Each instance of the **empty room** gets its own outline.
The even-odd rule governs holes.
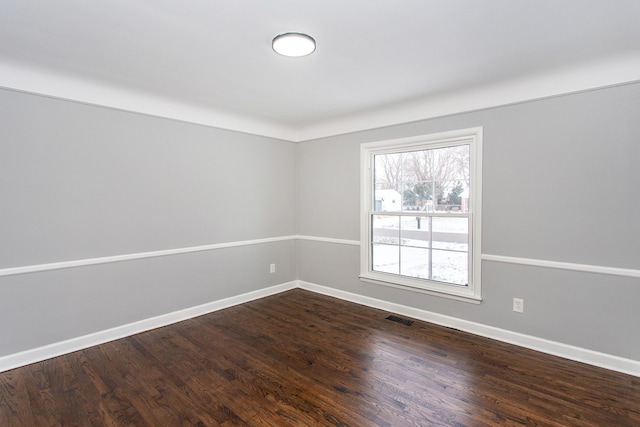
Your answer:
[[[636,0],[590,0],[208,1],[4,0],[0,17],[0,426],[640,426],[640,3]]]

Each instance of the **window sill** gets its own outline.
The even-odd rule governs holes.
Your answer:
[[[378,278],[374,278],[364,275],[360,275],[359,277],[361,281],[378,285],[386,286],[418,293],[420,293],[440,297],[473,304],[480,304],[483,298],[472,295],[466,295],[457,293],[426,289],[416,287],[383,280]]]

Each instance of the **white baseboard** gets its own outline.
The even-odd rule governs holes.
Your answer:
[[[5,356],[0,357],[0,372],[37,362],[168,325],[233,306],[293,289],[299,288],[352,302],[448,327],[572,360],[640,377],[640,361],[628,359],[506,330],[432,312],[344,291],[303,281],[294,281],[231,297],[147,319],[87,335]]]
[[[625,358],[565,344],[498,328],[407,306],[348,292],[303,281],[297,282],[299,288],[390,312],[399,314],[447,327],[458,329],[462,331],[527,348],[549,354],[635,376],[640,377],[640,361]]]
[[[297,281],[282,284],[215,301],[201,305],[177,311],[83,336],[20,352],[0,357],[0,373],[5,371],[69,353],[129,336],[189,319],[254,300],[286,291],[297,287]]]

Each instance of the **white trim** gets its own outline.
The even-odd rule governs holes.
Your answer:
[[[373,108],[367,111],[311,124],[301,129],[297,132],[295,141],[304,141],[402,124],[516,104],[639,82],[640,52],[629,50],[627,52],[545,72],[526,75],[508,80],[462,89],[398,104],[392,107]]]
[[[0,87],[11,90],[91,105],[175,120],[217,128],[298,142],[412,122],[525,102],[638,82],[638,70],[640,66],[640,53],[630,50],[624,53],[542,73],[523,76],[519,78],[424,98],[388,107],[379,108],[316,123],[300,128],[283,125],[279,123],[231,113],[211,106],[190,104],[176,99],[164,97],[94,81],[49,70],[37,69],[18,62],[0,61]]]
[[[330,243],[359,246],[361,242],[352,240],[299,235],[290,235],[286,236],[250,240],[230,242],[164,250],[109,256],[42,264],[14,267],[0,268],[0,277],[70,268],[87,266],[149,258],[212,250],[277,242],[297,239]]]
[[[410,286],[406,286],[404,285],[386,281],[374,279],[364,276],[359,276],[361,281],[383,286],[391,287],[408,291],[426,294],[433,296],[450,299],[458,301],[476,304],[480,304],[482,301],[481,297],[478,299],[464,295],[458,295],[450,291],[446,292],[441,292]]]
[[[315,236],[301,235],[297,235],[296,238],[301,240],[305,240],[321,242],[337,244],[349,245],[360,246],[360,241],[356,240],[352,240],[332,238],[319,237]]]
[[[36,348],[0,357],[0,372],[2,372],[90,347],[119,339],[210,313],[296,288],[297,282],[294,281],[219,300],[193,307],[165,314],[109,329]]]
[[[21,274],[38,272],[93,265],[157,257],[220,249],[260,244],[270,243],[296,239],[295,235],[276,237],[223,243],[173,249],[119,255],[76,260],[25,266],[4,268],[0,269],[0,277]]]
[[[443,326],[452,328],[565,358],[640,377],[640,361],[632,360],[502,329],[398,304],[356,294],[308,282],[297,280],[219,300],[94,333],[0,357],[0,373],[12,369],[115,340],[217,311],[226,308],[293,289],[299,288],[375,308],[411,317]]]
[[[50,70],[42,70],[15,62],[8,62],[0,59],[0,88],[77,103],[172,120],[256,135],[281,139],[294,142],[295,133],[290,128],[277,123],[232,113],[211,106],[199,105],[138,90],[89,80],[81,76],[72,76]]]
[[[640,270],[612,267],[592,265],[553,261],[505,256],[500,255],[482,254],[482,260],[487,261],[507,263],[531,266],[566,270],[602,274],[629,277],[640,278]]]
[[[261,244],[292,240],[303,240],[319,242],[355,246],[361,246],[361,242],[356,240],[320,237],[307,235],[290,235],[277,237],[223,243],[173,249],[127,254],[111,256],[41,264],[15,267],[0,268],[0,277],[78,267],[125,261],[156,257],[175,255],[195,252]],[[481,254],[482,261],[500,262],[531,266],[601,274],[636,278],[640,278],[640,270],[603,266],[514,257],[486,254]]]
[[[629,277],[636,278],[640,278],[640,270],[605,266],[572,263],[544,260],[497,255],[487,254],[481,254],[481,260],[486,261],[499,262],[540,267],[592,273]],[[296,235],[295,239],[357,246],[361,246],[361,242],[356,240],[329,238],[305,235]]]
[[[399,304],[389,302],[324,286],[302,281],[298,281],[299,288],[394,313],[400,314],[443,326],[458,329],[462,331],[531,349],[545,353],[635,376],[640,378],[640,361],[630,359],[591,350],[545,339],[469,321],[424,310]]]

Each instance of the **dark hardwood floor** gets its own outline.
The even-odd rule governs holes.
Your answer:
[[[0,426],[329,426],[498,426],[521,425],[562,426],[640,426],[640,378],[585,365],[419,321],[407,326],[384,318],[391,314],[298,289],[0,374]]]

